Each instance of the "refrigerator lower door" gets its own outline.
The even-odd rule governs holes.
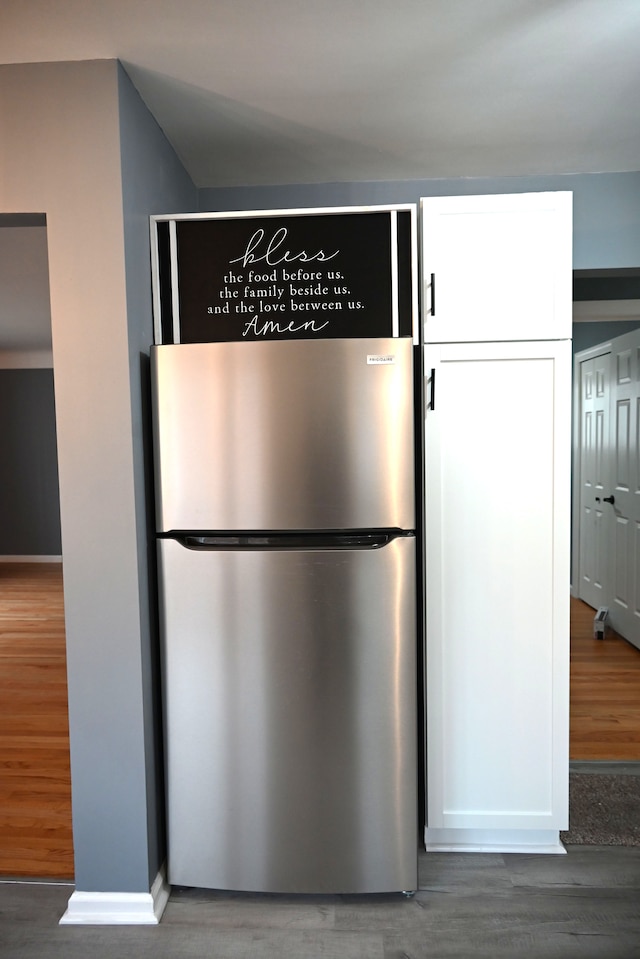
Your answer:
[[[251,891],[299,893],[364,893],[415,889],[417,885],[417,815],[415,539],[400,536],[379,549],[197,551],[168,538],[159,542],[163,636],[168,812],[168,878],[172,884]]]

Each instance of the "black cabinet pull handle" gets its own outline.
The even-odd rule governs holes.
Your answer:
[[[435,274],[432,272],[430,276],[431,280],[431,303],[430,312],[432,316],[435,316]]]
[[[429,407],[431,411],[435,410],[435,368],[431,368],[431,375],[430,379],[431,387],[430,402]]]
[[[614,495],[611,495],[611,496],[603,498],[603,502],[610,503],[612,506],[615,502],[615,498]]]

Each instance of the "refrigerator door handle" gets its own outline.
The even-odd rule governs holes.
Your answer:
[[[186,534],[174,537],[186,548],[194,550],[272,550],[276,549],[295,550],[332,550],[377,549],[385,546],[399,536],[414,535],[413,531],[391,530],[382,531],[339,533],[255,533],[198,535]]]

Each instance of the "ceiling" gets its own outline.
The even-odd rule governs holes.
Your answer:
[[[640,1],[632,0],[179,0],[0,0],[0,63],[119,58],[198,187],[363,180],[515,175],[637,170],[640,165]]]

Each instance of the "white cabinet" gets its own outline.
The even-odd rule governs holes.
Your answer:
[[[563,339],[571,337],[572,265],[572,194],[568,192],[427,198],[422,200],[422,265],[425,342],[456,342]]]
[[[498,241],[493,261],[486,242],[482,257],[493,269],[483,272],[486,303],[475,311],[476,341],[461,340],[470,328],[462,293],[442,298],[436,278],[436,320],[451,334],[450,341],[425,344],[426,561],[427,849],[562,852],[558,831],[568,827],[568,800],[571,378],[570,298],[566,317],[554,313],[557,330],[547,313],[556,309],[549,304],[536,317],[537,328],[545,330],[546,339],[505,335],[507,317],[513,330],[531,329],[533,316],[526,314],[520,323],[523,290],[514,291],[511,312],[507,307],[501,272],[502,229],[486,233]],[[425,248],[430,201],[423,201]]]

